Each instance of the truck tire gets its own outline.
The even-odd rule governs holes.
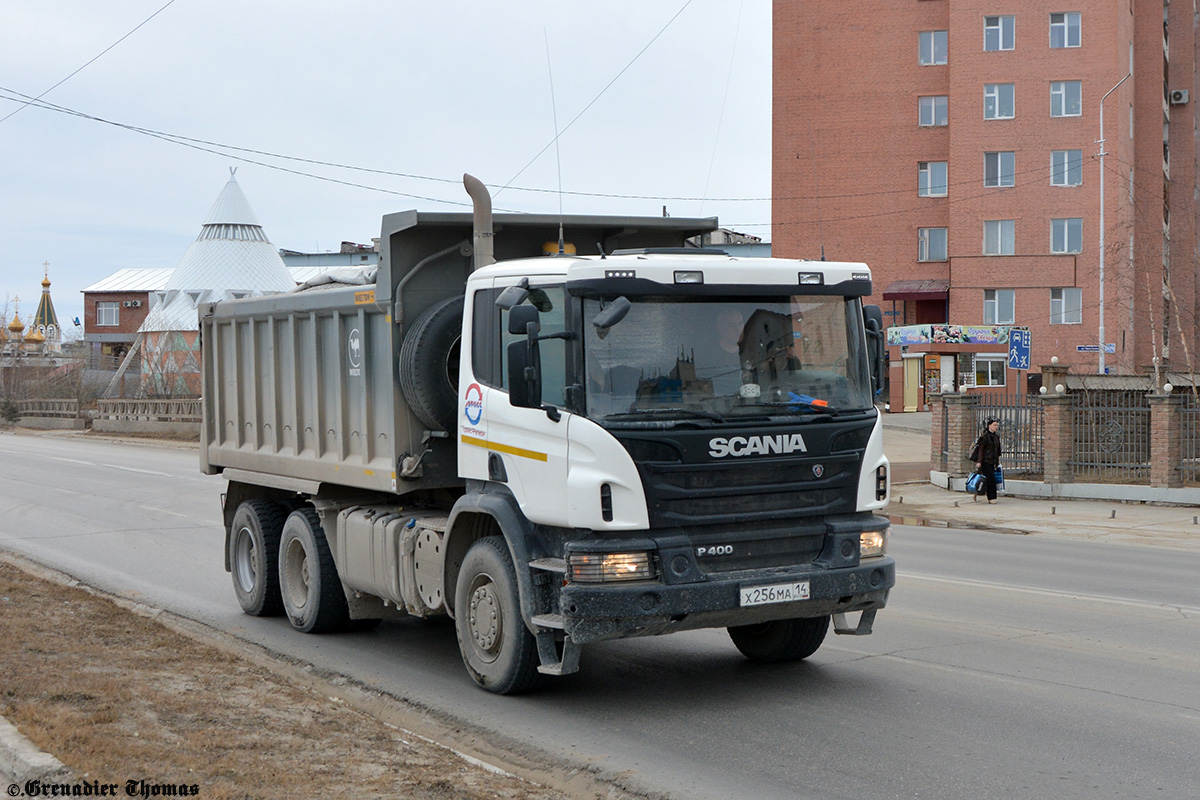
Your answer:
[[[460,651],[468,671],[477,684],[488,691],[504,695],[527,692],[543,686],[547,677],[537,671],[539,661],[535,639],[522,619],[514,566],[506,543],[501,536],[480,539],[467,551],[456,584],[455,625]]]
[[[458,413],[458,380],[464,298],[459,296],[436,303],[418,316],[404,335],[399,358],[398,371],[401,388],[410,408],[420,420],[434,430],[449,431],[455,427]]]
[[[275,616],[284,613],[279,584],[278,555],[281,533],[287,514],[285,508],[277,503],[260,500],[250,500],[239,505],[233,518],[229,546],[229,560],[235,593],[244,613],[256,616]]]
[[[734,645],[750,660],[766,663],[776,663],[801,660],[810,656],[818,650],[826,635],[830,620],[829,616],[778,620],[759,624],[727,628]]]
[[[307,633],[323,633],[344,628],[349,621],[348,607],[341,582],[317,514],[312,508],[302,508],[292,512],[284,523],[279,548],[279,564],[278,569],[282,602],[290,622],[295,629]]]

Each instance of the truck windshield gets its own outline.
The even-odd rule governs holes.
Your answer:
[[[584,354],[586,367],[588,416],[600,422],[616,423],[629,420],[684,419],[710,425],[733,418],[838,414],[871,408],[872,398],[859,299],[828,296],[789,296],[712,302],[691,298],[631,297],[632,307],[624,320],[604,331],[590,323],[607,304],[604,300],[584,299]]]

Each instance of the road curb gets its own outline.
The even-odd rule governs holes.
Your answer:
[[[60,783],[72,781],[73,777],[69,769],[52,755],[42,750],[25,737],[5,718],[0,715],[0,781],[6,784],[15,784],[22,785],[28,781],[33,780],[49,783]]]

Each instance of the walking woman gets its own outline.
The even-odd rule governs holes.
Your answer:
[[[1000,420],[993,417],[986,420],[984,432],[980,435],[970,456],[971,460],[975,462],[977,468],[984,478],[988,502],[993,504],[997,502],[997,490],[995,470],[998,465],[1002,449],[998,431]]]

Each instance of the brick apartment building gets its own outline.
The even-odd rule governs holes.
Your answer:
[[[875,296],[890,326],[941,324],[1028,327],[1033,374],[1054,355],[1078,372],[1146,373],[1156,355],[1175,370],[1188,370],[1187,356],[1200,361],[1197,332],[1197,100],[1195,3],[1181,0],[985,0],[776,0],[774,5],[773,250],[776,256],[866,261],[874,268]],[[947,358],[955,389],[1025,392],[1027,373],[1007,369],[1005,345],[941,346]],[[901,372],[925,380],[932,346],[892,347],[893,408]],[[1101,283],[1101,99],[1103,103],[1104,258]],[[917,359],[911,371],[899,365],[902,357]]]

